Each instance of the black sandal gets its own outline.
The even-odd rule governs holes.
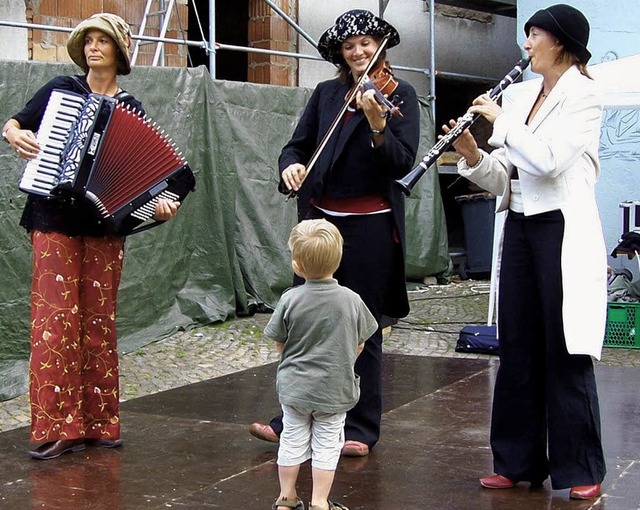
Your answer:
[[[347,507],[339,503],[328,500],[328,510],[349,510]],[[321,507],[309,505],[309,510],[320,510],[320,508]]]
[[[277,510],[277,507],[283,507],[290,508],[294,510],[305,510],[304,503],[298,498],[294,501],[290,501],[286,499],[277,499],[272,506],[272,510]]]

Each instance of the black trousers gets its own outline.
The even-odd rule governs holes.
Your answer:
[[[358,293],[380,325],[387,301],[395,298],[393,290],[401,287],[405,295],[400,297],[406,299],[402,267],[403,261],[402,248],[399,242],[394,239],[394,222],[391,212],[373,215],[338,217],[324,216],[327,220],[336,225],[344,239],[343,257],[340,266],[334,276],[340,284]],[[371,449],[379,440],[382,409],[382,332],[380,327],[365,343],[364,350],[357,359],[354,370],[360,377],[360,398],[358,404],[348,412],[345,424],[345,439],[365,442]],[[271,420],[270,425],[279,436],[282,430],[282,419],[281,415]],[[398,274],[402,280],[402,286],[397,285]]]
[[[601,441],[600,414],[592,359],[586,355],[569,355],[565,344],[562,313],[563,297],[561,265],[561,249],[564,230],[564,218],[559,210],[528,217],[510,211],[506,220],[500,274],[498,324],[499,328],[500,362],[495,385],[491,430],[491,441],[495,472],[514,480],[536,482],[551,477],[553,489],[601,483],[606,471]]]

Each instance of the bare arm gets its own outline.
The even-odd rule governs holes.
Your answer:
[[[2,131],[7,141],[20,157],[27,159],[31,159],[35,158],[40,149],[34,133],[30,130],[22,129],[21,125],[14,119],[9,119],[3,126]]]

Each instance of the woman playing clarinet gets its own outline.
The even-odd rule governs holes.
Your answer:
[[[31,441],[39,445],[28,454],[35,459],[48,460],[65,453],[81,451],[88,445],[111,448],[120,446],[118,359],[116,329],[116,301],[124,254],[124,239],[109,234],[104,223],[97,218],[88,202],[59,196],[51,197],[29,194],[20,224],[29,232],[33,250],[33,257],[30,377]],[[20,157],[26,160],[35,158],[40,149],[34,134],[39,129],[52,89],[68,90],[86,97],[90,92],[111,96],[143,114],[142,104],[118,86],[117,75],[130,73],[129,47],[131,42],[128,25],[117,15],[104,13],[95,15],[80,23],[71,34],[67,46],[70,57],[86,73],[78,76],[58,76],[39,89],[24,108],[5,123],[2,135]],[[159,221],[168,220],[176,214],[179,203],[159,199],[154,218]]]
[[[380,325],[383,317],[405,317],[409,310],[404,277],[405,230],[404,225],[404,196],[394,182],[410,170],[415,160],[419,138],[419,112],[416,94],[411,85],[399,78],[393,94],[401,103],[402,118],[388,116],[372,90],[358,92],[312,168],[308,172],[307,164],[343,105],[352,87],[369,67],[372,75],[382,66],[388,65],[383,50],[376,62],[370,61],[387,35],[385,50],[401,42],[398,33],[389,23],[365,10],[351,10],[338,17],[334,25],[325,31],[319,41],[318,50],[323,58],[338,67],[338,77],[317,85],[290,140],[283,149],[279,158],[280,191],[297,193],[299,219],[324,218],[337,226],[344,239],[344,255],[335,276],[340,284],[358,292]],[[367,342],[355,365],[355,371],[360,376],[361,396],[355,408],[347,413],[343,455],[366,456],[379,439],[381,414],[382,327]],[[276,443],[282,430],[281,417],[277,417],[267,426],[256,422],[249,428],[252,435]]]
[[[589,24],[582,12],[561,3],[538,11],[525,23],[525,49],[531,59],[531,69],[542,78],[512,86],[517,98],[503,110],[484,95],[476,99],[469,111],[483,116],[494,125],[489,143],[497,149],[490,154],[480,151],[468,129],[452,144],[463,157],[459,164],[459,173],[498,197],[497,210],[506,212],[500,263],[498,319],[500,363],[495,384],[491,429],[491,442],[495,474],[479,480],[488,489],[509,489],[522,480],[536,487],[550,476],[552,489],[569,489],[570,498],[583,499],[599,497],[605,472],[598,399],[592,357],[600,359],[606,320],[606,253],[594,190],[599,171],[598,152],[602,108],[596,87],[587,71]]]

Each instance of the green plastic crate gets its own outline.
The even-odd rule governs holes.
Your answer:
[[[607,318],[607,322],[604,345],[606,347],[635,348],[640,348],[640,303],[608,302]]]

